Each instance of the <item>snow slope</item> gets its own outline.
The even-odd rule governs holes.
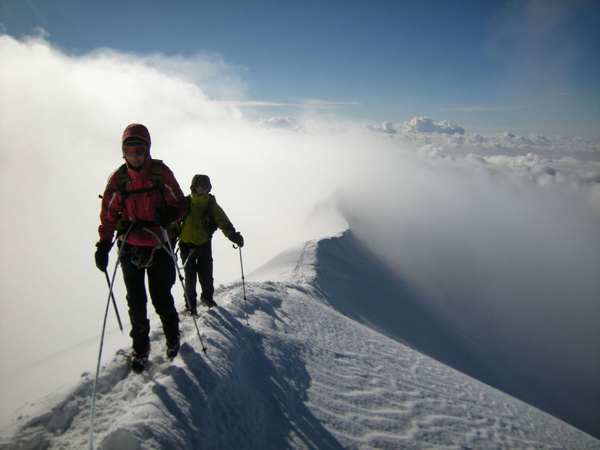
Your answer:
[[[485,449],[554,448],[585,449],[600,448],[598,440],[549,415],[454,370],[367,325],[366,306],[357,303],[348,286],[361,290],[361,280],[344,277],[344,256],[334,251],[352,236],[348,234],[309,244],[281,255],[248,278],[245,301],[240,282],[217,290],[216,300],[221,306],[202,315],[201,327],[209,352],[203,356],[191,319],[184,319],[182,354],[171,363],[165,361],[162,332],[153,330],[151,365],[147,373],[136,375],[128,370],[124,350],[119,350],[104,368],[100,379],[95,432],[95,448],[127,450],[140,449],[171,449],[396,448]],[[54,449],[88,448],[90,397],[94,374],[84,374],[80,383],[68,395],[53,404],[41,403],[17,417],[18,432],[2,443],[1,449],[49,448]]]

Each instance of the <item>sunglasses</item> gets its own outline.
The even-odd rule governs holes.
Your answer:
[[[136,147],[124,147],[124,153],[129,156],[144,156],[148,150],[144,147],[134,146]]]

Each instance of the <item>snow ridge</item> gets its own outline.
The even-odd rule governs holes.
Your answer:
[[[149,370],[140,376],[129,372],[124,349],[119,351],[103,369],[98,390],[95,447],[106,450],[171,449],[201,449],[368,448],[405,449],[438,448],[517,449],[600,448],[600,441],[544,413],[453,370],[333,308],[326,290],[316,283],[317,272],[327,265],[332,271],[336,264],[335,254],[324,260],[317,258],[320,242],[310,242],[301,248],[284,254],[249,278],[245,302],[240,282],[217,289],[216,300],[221,307],[203,313],[200,324],[209,350],[203,356],[190,318],[182,321],[182,354],[172,362],[166,360],[162,333],[158,331],[151,334],[152,350]],[[4,449],[79,449],[88,447],[90,397],[93,375],[84,373],[80,384],[65,398],[40,415],[19,417],[19,431],[0,447]],[[259,280],[267,273],[280,273],[277,281]],[[328,240],[329,245],[345,237],[340,236]],[[250,326],[244,325],[247,313]]]

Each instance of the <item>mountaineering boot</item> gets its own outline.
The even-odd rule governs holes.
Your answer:
[[[148,360],[148,352],[137,352],[134,350],[131,355],[130,365],[132,370],[136,373],[141,373],[146,367]]]
[[[167,342],[167,346],[166,355],[168,359],[172,360],[177,356],[180,346],[179,336],[177,336],[177,338],[169,342]]]
[[[195,305],[190,307],[186,306],[185,311],[188,314],[195,317],[198,317],[197,307]]]
[[[212,298],[207,298],[201,297],[201,300],[204,305],[209,309],[218,305],[216,303]]]

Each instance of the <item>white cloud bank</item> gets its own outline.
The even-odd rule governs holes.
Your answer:
[[[405,278],[430,294],[431,306],[472,336],[485,329],[495,340],[517,345],[514,356],[540,367],[551,356],[542,343],[565,352],[570,345],[579,350],[568,355],[583,387],[599,370],[599,361],[586,359],[589,340],[597,337],[600,253],[600,202],[594,144],[581,141],[575,151],[559,138],[471,135],[458,125],[417,118],[401,125],[388,123],[381,127],[387,137],[347,121],[284,118],[252,124],[234,104],[221,103],[216,92],[236,92],[241,84],[234,77],[230,87],[205,89],[201,81],[217,73],[235,71],[211,60],[193,66],[207,70],[189,77],[185,60],[167,66],[139,57],[104,50],[81,56],[69,56],[40,39],[20,41],[0,35],[0,174],[2,211],[0,270],[3,276],[0,336],[0,374],[30,362],[98,334],[106,298],[106,284],[93,262],[100,194],[110,172],[120,166],[120,134],[128,122],[148,124],[153,140],[152,155],[165,161],[173,170],[185,192],[194,173],[210,174],[217,198],[246,239],[244,267],[248,272],[279,252],[302,241],[352,226],[356,234]],[[239,259],[222,236],[214,238],[216,284],[239,277]],[[124,293],[120,282],[117,297],[124,313]],[[346,219],[333,212],[338,203]],[[16,355],[12,343],[19,338],[19,351]],[[490,310],[499,323],[491,323]]]
[[[464,128],[446,121],[435,121],[431,118],[419,116],[420,117],[414,117],[407,122],[395,124],[390,122],[384,122],[380,125],[369,125],[368,128],[374,131],[385,133],[393,135],[400,133],[404,134],[417,133],[432,133],[452,135],[457,134],[462,136],[465,132]]]
[[[466,131],[461,127],[446,121],[436,122],[429,118],[423,117],[415,117],[408,122],[407,127],[409,130],[414,132],[429,133],[454,134],[462,135]]]
[[[271,117],[267,119],[263,119],[259,121],[259,125],[263,127],[274,129],[280,129],[293,130],[300,131],[301,127],[298,120],[293,117],[289,116],[280,116],[278,117]]]
[[[4,372],[98,333],[106,292],[105,280],[92,264],[100,202],[96,196],[103,191],[108,175],[120,165],[120,134],[128,122],[146,123],[153,138],[152,154],[172,168],[185,192],[194,173],[210,174],[217,199],[246,238],[245,269],[252,270],[283,249],[302,241],[346,227],[340,218],[333,224],[318,217],[316,205],[333,192],[336,176],[326,170],[339,155],[326,153],[334,142],[314,136],[299,139],[284,130],[276,134],[245,119],[237,108],[214,99],[204,91],[204,87],[173,73],[177,64],[168,67],[145,58],[103,50],[80,56],[67,55],[40,37],[21,41],[0,35],[0,58],[3,68],[0,74],[0,153],[1,203],[7,219],[2,222],[2,251],[0,270],[3,275],[1,329],[2,354],[0,372]],[[217,283],[239,278],[240,269],[237,255],[221,235],[215,238],[215,278]],[[215,69],[208,60],[202,65],[195,59],[195,68],[207,67],[207,74],[195,74],[198,80],[224,70],[219,63]],[[9,357],[10,344],[16,336],[26,335],[18,353]],[[121,288],[117,296],[123,309],[124,295]]]

